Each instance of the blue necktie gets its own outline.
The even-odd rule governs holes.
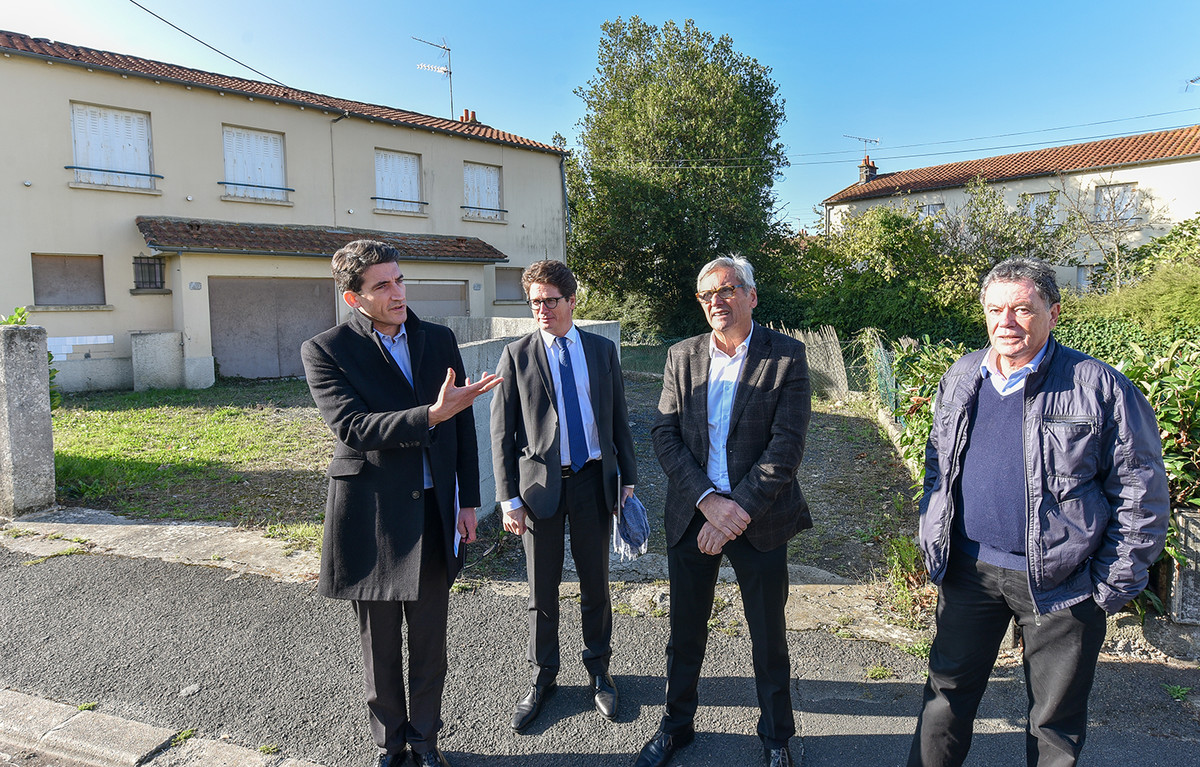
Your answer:
[[[559,370],[569,436],[569,448],[572,471],[579,471],[587,461],[589,457],[574,373],[565,337],[557,337],[556,342],[559,354]]]

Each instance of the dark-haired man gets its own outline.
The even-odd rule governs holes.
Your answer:
[[[409,748],[421,767],[449,767],[437,744],[442,694],[447,669],[446,636],[449,587],[462,563],[455,532],[467,543],[474,541],[479,493],[478,452],[471,406],[476,397],[500,383],[497,377],[485,374],[474,384],[466,377],[455,337],[447,327],[420,321],[410,309],[397,249],[381,242],[357,239],[335,253],[331,266],[339,293],[352,310],[347,321],[303,343],[302,355],[307,381],[319,411],[337,440],[327,473],[329,480],[319,591],[327,597],[352,600],[359,624],[371,731],[379,750],[377,767],[399,767],[406,762]],[[407,627],[409,670],[406,695],[403,652],[404,623]]]
[[[502,506],[505,530],[523,536],[530,593],[528,658],[534,679],[515,704],[511,728],[520,733],[537,717],[546,698],[554,691],[559,667],[559,588],[563,568],[565,528],[569,526],[572,556],[579,576],[584,649],[582,659],[591,684],[595,709],[607,719],[615,718],[619,695],[609,671],[612,626],[608,549],[613,513],[634,492],[636,465],[617,349],[610,340],[581,330],[572,322],[578,283],[566,264],[549,259],[531,264],[522,274],[522,286],[540,329],[506,346],[496,369],[502,380],[492,401],[491,426],[497,497]]]
[[[1026,736],[1026,763],[1043,767],[1075,766],[1085,740],[1088,699],[1106,627],[1106,614],[1116,612],[1145,588],[1149,568],[1164,545],[1169,508],[1168,491],[1155,415],[1137,387],[1112,367],[1056,342],[1051,334],[1061,311],[1053,267],[1035,259],[1015,258],[999,263],[983,280],[980,295],[991,344],[954,362],[940,382],[934,408],[934,422],[926,449],[924,491],[920,507],[920,544],[931,579],[940,586],[928,680],[908,763],[910,767],[945,767],[962,764],[971,745],[974,717],[1010,621],[1021,628],[1029,706]]]

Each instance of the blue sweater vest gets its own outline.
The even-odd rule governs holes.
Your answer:
[[[1004,569],[1026,570],[1025,547],[1026,519],[1026,477],[1022,437],[1024,393],[1020,391],[1001,397],[990,381],[983,381],[970,416],[967,445],[962,460],[962,468],[956,494],[959,513],[954,522],[953,546],[966,554]]]

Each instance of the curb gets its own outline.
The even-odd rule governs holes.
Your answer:
[[[74,707],[4,688],[0,693],[0,746],[93,767],[136,767],[143,764],[152,767],[323,767],[318,764],[273,754],[265,754],[221,741],[191,738],[180,746],[172,746],[176,731],[93,711],[81,711]]]

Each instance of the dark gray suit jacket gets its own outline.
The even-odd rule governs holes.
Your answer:
[[[457,511],[454,505],[456,479],[462,508],[479,506],[479,476],[477,442],[471,407],[431,429],[428,424],[428,406],[435,402],[448,368],[454,368],[457,385],[463,385],[466,377],[454,333],[444,326],[421,322],[410,309],[406,323],[415,392],[364,316],[355,310],[347,321],[305,342],[301,351],[307,382],[320,413],[337,439],[328,469],[329,485],[321,563],[320,594],[334,598],[364,600],[417,600],[421,553],[425,530],[425,510],[422,456],[427,450],[442,524],[442,540],[451,581],[456,576],[461,559],[452,554]]]
[[[811,391],[804,343],[755,323],[732,407],[727,448],[731,496],[752,518],[744,534],[759,552],[774,549],[813,523],[795,475],[802,458],[811,409]],[[691,521],[702,493],[714,487],[706,472],[709,446],[707,400],[710,333],[677,343],[668,352],[658,416],[652,429],[653,445],[669,483],[664,515],[668,546],[677,545]]]
[[[562,487],[559,421],[553,384],[544,342],[540,330],[507,344],[496,369],[503,382],[495,389],[491,409],[491,437],[497,501],[519,497],[535,518],[548,518],[557,511]],[[632,436],[630,431],[621,370],[615,345],[606,338],[578,329],[588,368],[592,406],[599,436],[606,506],[616,508],[618,476],[622,485],[636,485],[637,475]]]

